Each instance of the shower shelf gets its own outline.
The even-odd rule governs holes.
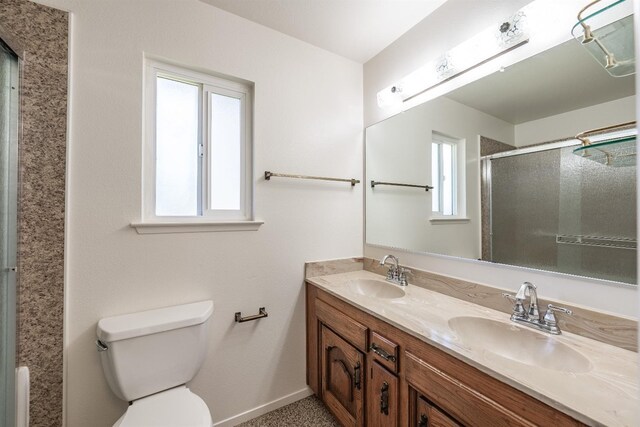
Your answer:
[[[561,244],[566,244],[582,246],[588,246],[609,248],[618,249],[624,249],[637,250],[637,240],[629,238],[609,237],[574,235],[556,235],[556,243]]]
[[[582,19],[581,15],[601,0],[597,0],[588,4],[578,15],[579,20],[572,29],[572,34],[610,75],[617,77],[627,76],[635,73],[635,63],[633,14],[629,11],[627,16],[620,18],[620,14],[632,2],[628,0],[617,0]]]
[[[636,136],[632,135],[581,146],[573,150],[573,153],[580,156],[607,166],[620,167],[636,165]]]

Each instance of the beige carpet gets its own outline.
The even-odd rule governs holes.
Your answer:
[[[313,395],[268,413],[262,416],[241,424],[235,427],[339,427],[340,425],[329,412],[320,400],[314,395]]]

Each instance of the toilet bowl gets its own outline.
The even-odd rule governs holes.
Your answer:
[[[123,416],[113,425],[116,427],[212,427],[212,420],[208,407],[200,397],[193,393],[185,386],[175,388],[133,401]]]
[[[127,410],[115,423],[114,427],[212,427],[212,418],[206,403],[186,386],[199,370],[204,360],[208,345],[208,327],[213,308],[213,301],[204,301],[101,319],[98,323],[96,344],[100,353],[102,368],[111,390],[120,398],[131,403]]]

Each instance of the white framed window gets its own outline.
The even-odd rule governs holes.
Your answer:
[[[435,132],[432,134],[431,153],[431,160],[432,182],[432,211],[436,216],[449,217],[454,217],[459,215],[460,181],[459,167],[458,165],[460,153],[460,141]]]
[[[143,174],[143,221],[139,224],[131,224],[140,232],[151,232],[149,226],[168,225],[184,225],[223,224],[222,230],[256,229],[262,223],[253,219],[252,108],[252,85],[148,59],[145,63],[145,130]],[[248,228],[241,224],[257,225]]]
[[[432,199],[432,215],[429,220],[432,225],[441,224],[468,223],[470,219],[466,217],[466,176],[465,172],[466,162],[466,144],[464,139],[458,139],[433,131],[431,142],[431,163],[432,185],[434,187],[431,191]]]

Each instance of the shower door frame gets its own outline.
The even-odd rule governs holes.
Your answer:
[[[0,426],[14,426],[16,422],[16,383],[15,379],[16,365],[17,322],[16,315],[17,311],[18,263],[18,215],[19,171],[19,148],[21,137],[21,106],[20,95],[22,91],[22,60],[24,56],[24,52],[11,36],[0,26],[0,43],[3,49],[16,57],[15,71],[11,73],[11,85],[15,92],[10,92],[10,117],[9,134],[8,161],[9,165],[8,176],[8,191],[7,230],[7,246],[9,250],[3,263],[4,274],[7,274],[8,291],[7,296],[7,312],[6,325],[7,335],[5,364],[6,376],[2,382],[5,399],[0,405],[3,409],[3,415],[0,419]]]
[[[493,184],[491,178],[492,160],[501,158],[510,157],[551,150],[580,145],[582,144],[580,140],[573,138],[569,139],[553,142],[539,144],[493,154],[481,157],[481,171],[485,175],[481,177],[486,180],[487,186],[487,202],[489,206],[488,213],[489,234],[488,241],[488,249],[490,257],[487,261],[494,262],[493,259]],[[533,268],[531,267],[523,267],[526,268]],[[560,272],[558,273],[565,274]]]

